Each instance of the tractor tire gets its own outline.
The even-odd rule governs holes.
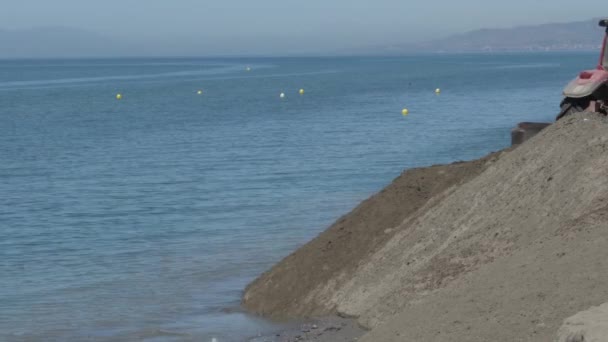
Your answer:
[[[590,101],[588,98],[579,99],[567,98],[562,101],[560,105],[561,110],[556,119],[556,121],[574,114],[578,113],[583,112],[589,107]]]

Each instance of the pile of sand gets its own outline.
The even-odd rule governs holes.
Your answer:
[[[556,342],[597,342],[606,341],[608,338],[608,303],[604,304],[579,313],[566,319],[564,323],[558,332]]]
[[[361,261],[378,250],[383,246],[403,228],[401,224],[405,219],[411,217],[423,208],[431,198],[440,197],[447,191],[453,189],[479,174],[496,159],[498,155],[492,155],[476,161],[408,170],[401,175],[382,191],[363,202],[351,212],[340,219],[324,232],[265,273],[247,288],[243,303],[245,307],[256,313],[275,318],[289,318],[319,316],[335,313],[335,307],[323,301],[311,303],[308,297],[311,291],[321,284],[335,283],[337,274],[351,274],[355,272]]]
[[[604,118],[590,113],[560,121],[513,151],[504,152],[473,162],[408,171],[382,192],[368,200],[313,241],[284,260],[249,286],[243,300],[245,307],[257,313],[274,317],[303,317],[336,313],[357,318],[362,325],[371,330],[362,341],[552,341],[564,319],[580,311],[608,301],[608,182],[608,124]]]

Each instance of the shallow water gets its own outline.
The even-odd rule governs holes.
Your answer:
[[[384,58],[236,59],[221,60],[189,59],[0,61],[0,304],[0,340],[202,340],[237,341],[275,327],[238,311],[239,297],[245,285],[268,267],[311,238],[367,196],[384,187],[405,168],[479,157],[509,145],[509,129],[518,121],[550,121],[556,113],[562,87],[581,69],[595,65],[594,54],[511,54]],[[411,113],[405,118],[400,113],[405,106]],[[116,93],[124,94],[121,102],[114,99]],[[443,89],[439,97],[433,92],[438,86]]]

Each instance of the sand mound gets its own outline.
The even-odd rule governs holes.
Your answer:
[[[558,332],[556,342],[604,342],[608,341],[608,302],[598,307],[594,307],[588,310],[579,313],[565,320],[564,323]]]
[[[421,210],[431,198],[441,198],[461,184],[478,175],[497,159],[498,154],[494,154],[479,160],[407,170],[382,191],[363,202],[350,213],[341,218],[322,234],[286,258],[247,287],[242,304],[252,312],[278,319],[300,317],[323,316],[336,313],[334,305],[310,293],[321,284],[332,284],[336,289],[347,280],[357,268],[361,261],[383,246],[402,229],[406,229],[401,223]]]
[[[387,227],[376,227],[356,231],[357,239],[368,242],[374,246],[363,253],[349,252],[355,266],[342,269],[340,264],[321,279],[316,276],[323,271],[323,262],[312,267],[296,253],[252,284],[245,295],[245,305],[263,314],[300,315],[334,310],[344,315],[358,317],[361,324],[373,329],[362,341],[509,341],[526,340],[551,341],[565,317],[608,300],[608,195],[608,124],[604,118],[591,114],[585,114],[558,122],[512,152],[502,153],[494,163],[480,162],[479,173],[461,179],[435,193],[421,206],[398,218],[403,221],[394,227],[389,237],[382,235]],[[267,301],[277,302],[278,290],[287,287],[282,306],[265,306]],[[308,284],[289,294],[295,283],[304,279]],[[332,244],[333,249],[350,248],[336,239]]]

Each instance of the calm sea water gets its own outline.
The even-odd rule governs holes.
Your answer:
[[[405,168],[475,158],[509,145],[509,129],[520,120],[552,120],[557,110],[561,89],[579,70],[596,64],[594,54],[542,54],[534,55],[473,55],[389,58],[265,59],[238,60],[166,59],[0,61],[0,341],[42,340],[164,340],[235,341],[273,327],[238,310],[240,295],[246,284],[295,248],[310,239],[359,202],[386,185]],[[411,113],[405,118],[400,113],[405,106]],[[114,100],[116,92],[124,94],[121,101]],[[443,89],[438,97],[433,91],[438,87]]]

